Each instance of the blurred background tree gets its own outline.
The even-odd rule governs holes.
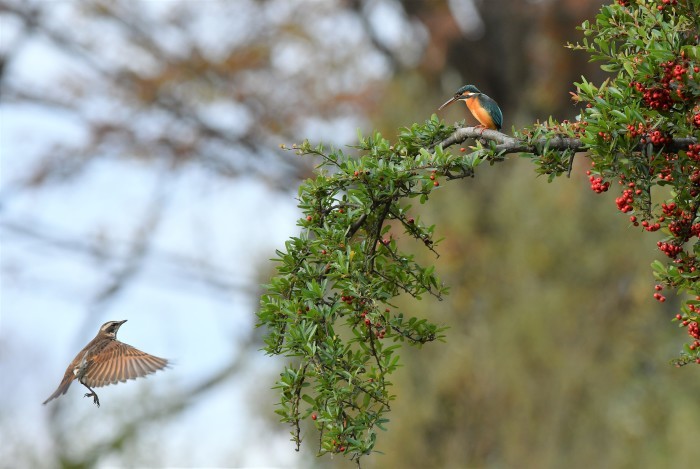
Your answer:
[[[351,464],[343,460],[313,460],[313,444],[294,454],[286,429],[274,421],[272,385],[276,365],[259,355],[260,341],[252,326],[259,285],[269,274],[271,253],[295,228],[294,194],[299,181],[311,173],[307,163],[277,149],[277,144],[306,138],[339,144],[352,143],[357,127],[394,135],[398,127],[425,120],[460,84],[473,83],[499,102],[505,114],[504,131],[552,115],[562,120],[576,115],[567,94],[581,74],[594,81],[601,76],[595,64],[562,46],[578,37],[574,26],[593,17],[602,2],[560,1],[453,0],[440,2],[239,0],[200,2],[0,2],[2,102],[0,106],[2,276],[2,371],[0,423],[3,427],[2,458],[16,466],[191,466]],[[654,241],[626,227],[609,198],[591,193],[583,167],[575,167],[571,178],[550,183],[534,177],[528,163],[514,160],[482,172],[476,180],[450,184],[434,198],[421,217],[438,224],[443,242],[436,268],[452,291],[446,302],[409,305],[416,314],[450,326],[446,342],[404,352],[389,429],[366,464],[385,467],[573,466],[692,466],[700,457],[692,431],[700,386],[690,370],[678,371],[659,357],[675,356],[678,336],[667,320],[677,307],[673,298],[662,305],[651,299],[649,264],[657,255]],[[169,374],[108,390],[99,413],[74,391],[45,409],[38,404],[51,392],[71,355],[108,319],[127,319],[137,339],[122,332],[119,338],[180,362]],[[446,112],[446,119],[463,119],[463,109]]]

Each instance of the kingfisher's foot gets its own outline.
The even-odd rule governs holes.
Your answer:
[[[93,403],[97,405],[97,407],[100,407],[100,404],[99,399],[96,393],[93,391],[93,392],[84,394],[84,397],[93,397]]]

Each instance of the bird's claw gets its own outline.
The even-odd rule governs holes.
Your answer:
[[[97,405],[98,409],[100,406],[100,404],[99,399],[96,393],[92,392],[91,393],[87,393],[83,396],[86,397],[93,397],[93,403]]]

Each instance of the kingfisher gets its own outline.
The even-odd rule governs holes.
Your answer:
[[[502,112],[496,102],[473,85],[466,85],[459,88],[452,98],[443,104],[438,110],[441,110],[450,104],[456,101],[464,101],[467,107],[471,113],[480,123],[479,127],[496,130],[501,130],[503,119]]]

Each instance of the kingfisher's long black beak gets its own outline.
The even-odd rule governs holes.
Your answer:
[[[461,96],[459,95],[455,95],[443,104],[438,108],[438,111],[441,110],[452,103],[459,100]]]

